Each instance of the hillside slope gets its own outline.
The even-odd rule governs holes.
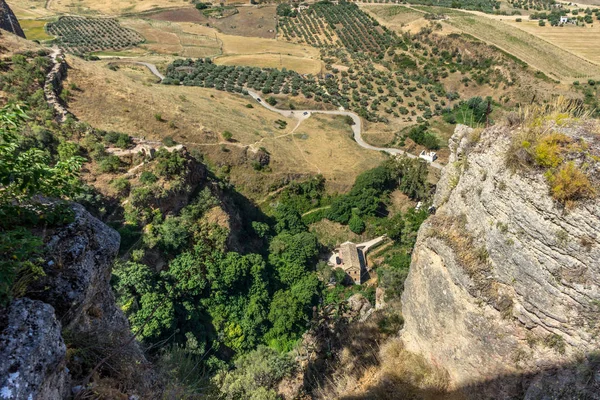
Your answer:
[[[403,297],[403,312],[406,323],[401,336],[408,350],[422,355],[432,363],[447,370],[453,387],[473,398],[599,398],[600,379],[598,357],[599,341],[597,321],[600,290],[600,202],[593,200],[578,201],[571,209],[560,206],[549,194],[548,184],[540,168],[512,171],[506,167],[507,153],[511,147],[511,137],[519,133],[517,129],[491,128],[479,134],[464,126],[459,126],[450,143],[452,156],[439,184],[435,199],[438,212],[421,227]],[[597,126],[585,122],[552,128],[587,144],[578,159],[597,155],[599,142]],[[583,166],[594,176],[598,170],[598,161]],[[463,389],[475,384],[478,391]]]

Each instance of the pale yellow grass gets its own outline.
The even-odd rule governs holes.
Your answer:
[[[91,63],[69,57],[70,70],[67,84],[73,82],[80,88],[69,103],[70,110],[79,118],[101,129],[122,131],[135,136],[157,139],[172,136],[182,142],[193,144],[216,144],[221,140],[219,135],[226,130],[232,132],[235,138],[244,143],[251,143],[267,135],[275,133],[275,121],[279,116],[262,108],[249,109],[244,106],[252,100],[240,96],[203,88],[149,84],[131,76],[131,68],[125,66],[114,72],[101,63]],[[165,123],[157,121],[154,114],[160,114]],[[174,123],[175,127],[169,126],[169,120]],[[139,71],[136,75],[143,74],[147,76],[145,72]]]
[[[402,6],[396,5],[390,6],[363,6],[362,9],[379,21],[384,22],[386,26],[392,29],[402,27],[410,23],[419,19],[422,19],[425,13],[417,10]]]
[[[319,50],[311,46],[291,43],[274,39],[251,37],[246,37],[223,34],[212,28],[197,24],[189,23],[178,23],[184,32],[215,37],[223,44],[223,48],[224,54],[239,55],[248,54],[272,53],[306,58],[319,59]]]
[[[189,0],[91,0],[50,0],[48,3],[48,8],[55,13],[87,14],[118,15],[126,13],[135,13],[157,9],[180,7],[189,6]],[[43,8],[46,1],[37,1]]]
[[[594,63],[600,64],[600,21],[596,21],[594,25],[583,27],[569,25],[562,27],[554,27],[548,26],[540,27],[536,21],[529,21],[525,20],[520,23],[508,19],[502,21],[508,24],[542,38],[542,39]]]
[[[27,18],[35,18],[46,17],[56,14],[45,8],[45,0],[8,0],[7,3],[16,15],[18,19]]]
[[[320,60],[310,59],[284,55],[274,54],[253,54],[249,55],[235,55],[219,57],[215,59],[215,63],[221,65],[232,65],[251,66],[267,68],[286,68],[304,74],[317,74],[321,72],[322,64]]]
[[[271,141],[278,146],[285,144],[287,146],[293,145],[297,150],[298,156],[294,157],[304,170],[323,174],[332,188],[348,187],[353,184],[356,174],[379,165],[387,157],[381,153],[363,149],[353,140],[350,126],[345,123],[343,117],[320,115],[316,114],[302,123],[293,136],[286,138],[285,142],[281,141]]]
[[[146,42],[139,46],[151,54],[163,54],[194,58],[219,56],[223,54],[235,56],[252,55],[257,56],[247,58],[251,65],[272,66],[278,60],[280,54],[289,67],[296,69],[300,67],[313,71],[320,68],[319,53],[318,49],[305,45],[301,45],[270,39],[254,37],[244,37],[220,33],[216,29],[195,23],[183,22],[175,22],[133,18],[124,18],[119,21],[124,26],[136,30],[146,38]],[[265,61],[260,65],[262,57]]]

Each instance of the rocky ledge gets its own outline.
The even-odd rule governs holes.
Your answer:
[[[447,370],[454,388],[473,398],[510,399],[600,398],[600,326],[598,322],[600,307],[600,203],[597,199],[582,201],[570,209],[565,208],[552,199],[546,179],[541,170],[511,171],[506,166],[506,156],[513,132],[507,127],[493,127],[478,133],[464,126],[458,126],[450,142],[452,154],[438,187],[434,201],[437,211],[420,229],[402,301],[405,326],[401,335],[407,349],[423,355],[434,364]]]
[[[119,248],[120,238],[118,233],[88,213],[82,206],[75,204],[71,206],[75,215],[75,221],[51,233],[46,241],[45,276],[34,284],[24,298],[13,301],[9,307],[7,322],[0,336],[0,398],[13,399],[65,399],[72,393],[73,371],[69,371],[65,341],[70,341],[70,348],[75,352],[84,342],[87,348],[98,348],[97,354],[108,353],[120,345],[119,359],[127,358],[128,362],[123,364],[135,365],[136,371],[141,377],[137,382],[142,386],[149,385],[144,366],[148,364],[136,342],[130,342],[131,335],[127,319],[117,307],[109,284],[112,265]]]

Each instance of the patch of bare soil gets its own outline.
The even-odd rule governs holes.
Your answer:
[[[221,32],[226,34],[249,37],[269,38],[272,39],[276,37],[276,20],[275,7],[268,6],[266,7],[239,7],[237,14],[222,18],[210,18],[194,8],[184,8],[159,12],[145,15],[145,18],[156,20],[176,22],[189,22],[209,26],[215,28]]]

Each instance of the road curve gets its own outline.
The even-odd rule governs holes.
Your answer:
[[[347,116],[351,117],[355,123],[351,126],[353,133],[353,137],[358,145],[366,149],[376,151],[382,151],[395,156],[404,155],[410,158],[419,158],[415,155],[396,148],[386,148],[373,146],[365,142],[362,137],[362,119],[356,114],[349,111],[336,111],[314,110],[283,110],[275,108],[260,98],[259,94],[251,90],[247,90],[249,95],[257,101],[262,106],[285,117],[298,119],[301,122],[316,113],[325,114]],[[160,73],[154,64],[145,62],[131,61],[124,62],[141,65],[146,67],[155,75],[162,81],[166,77]],[[442,169],[443,165],[433,162],[429,165],[438,169]]]
[[[161,74],[155,65],[150,63],[137,61],[127,60],[129,59],[124,59],[122,60],[118,59],[114,61],[109,62],[113,64],[119,63],[124,64],[131,64],[140,65],[145,67],[149,69],[150,72],[160,79],[161,83],[166,77],[165,76]]]
[[[310,117],[311,114],[319,113],[324,114],[348,116],[352,118],[354,123],[351,127],[353,132],[353,136],[358,145],[366,149],[376,151],[382,151],[392,155],[404,155],[410,158],[418,158],[417,156],[399,149],[378,147],[371,145],[365,142],[362,137],[362,120],[357,114],[347,111],[335,111],[313,110],[283,110],[275,108],[259,97],[258,93],[248,89],[248,94],[264,107],[285,117],[298,119],[301,121]],[[433,167],[438,169],[442,169],[444,165],[434,162],[429,164]]]

